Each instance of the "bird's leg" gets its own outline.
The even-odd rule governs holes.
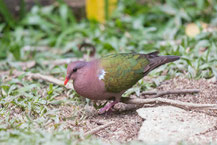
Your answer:
[[[99,114],[102,114],[110,110],[113,106],[119,102],[120,101],[116,100],[108,104],[99,110]]]

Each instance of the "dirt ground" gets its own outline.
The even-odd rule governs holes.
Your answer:
[[[85,132],[90,130],[101,125],[109,122],[114,121],[115,123],[108,127],[96,133],[96,137],[98,137],[104,140],[109,142],[113,140],[116,140],[120,142],[126,142],[137,139],[139,130],[142,124],[143,120],[142,118],[138,116],[136,110],[143,106],[128,105],[121,103],[116,105],[114,110],[103,115],[98,115],[96,110],[90,106],[85,106],[84,112],[80,112],[81,118],[84,117],[81,122],[77,123],[77,126],[75,121],[70,120],[66,120],[67,128],[71,128],[71,129]],[[197,80],[191,80],[184,78],[175,78],[171,80],[165,81],[156,89],[159,90],[168,90],[191,89],[195,88],[200,90],[199,94],[175,95],[162,96],[163,97],[182,101],[186,102],[201,103],[213,104],[217,104],[217,82],[212,80],[207,80],[203,79]],[[202,133],[204,137],[211,138],[216,138],[217,130],[217,122],[216,126]],[[62,113],[62,117],[66,118],[70,117],[72,112],[70,106],[66,106],[61,109]],[[212,116],[217,117],[217,111],[206,110],[204,111],[198,111],[204,113]],[[86,115],[81,114],[83,113]]]

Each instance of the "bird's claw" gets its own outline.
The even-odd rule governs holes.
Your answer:
[[[103,114],[109,111],[110,109],[110,108],[106,106],[104,107],[99,110],[99,114]]]
[[[108,104],[99,110],[99,114],[104,114],[106,112],[110,111],[113,106],[118,103],[118,101],[114,101],[114,102]]]

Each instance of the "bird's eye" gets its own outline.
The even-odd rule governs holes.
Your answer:
[[[75,68],[74,67],[73,72],[76,72],[77,70],[77,68]]]

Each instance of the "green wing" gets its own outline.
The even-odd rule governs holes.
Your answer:
[[[106,89],[108,92],[112,92],[117,93],[130,88],[131,87],[139,80],[143,77],[144,77],[144,69],[149,63],[149,62],[144,55],[140,54],[128,53],[122,53],[120,54],[113,54],[105,56],[101,58],[101,66],[104,70],[105,72],[105,76],[103,80],[105,84]]]

